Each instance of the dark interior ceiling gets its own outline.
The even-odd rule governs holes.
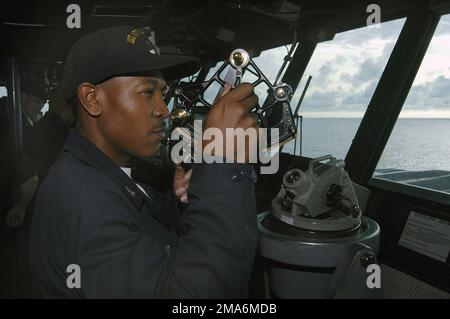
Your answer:
[[[2,46],[1,59],[13,56],[23,61],[48,63],[63,60],[71,46],[80,36],[102,27],[119,24],[140,27],[149,25],[155,30],[157,43],[163,51],[195,55],[208,62],[215,62],[224,58],[235,48],[242,47],[255,56],[263,50],[287,44],[292,42],[294,27],[298,30],[299,40],[310,39],[320,36],[325,40],[335,33],[364,26],[368,15],[365,8],[374,1],[347,0],[333,1],[273,0],[266,1],[212,0],[184,1],[167,0],[89,1],[76,1],[81,9],[81,29],[67,29],[66,20],[69,15],[66,11],[67,5],[75,1],[9,1],[0,3],[0,19]],[[406,16],[420,0],[379,0],[375,2],[381,7],[381,19],[385,21]]]
[[[211,1],[162,1],[148,0],[106,1],[77,1],[81,8],[81,29],[67,29],[66,24],[66,6],[72,2],[58,1],[2,1],[0,15],[2,39],[2,55],[12,55],[27,58],[63,59],[70,47],[77,38],[84,34],[105,26],[120,24],[132,25],[139,27],[149,25],[156,30],[158,44],[163,47],[175,45],[184,52],[204,56],[223,56],[236,47],[244,47],[255,52],[292,42],[292,26],[295,22],[303,36],[307,36],[313,29],[335,29],[339,31],[364,25],[367,17],[366,8],[371,1],[358,1],[354,0],[338,1],[258,1],[254,0],[246,1],[217,0]],[[405,15],[415,1],[398,0],[376,1],[382,7],[382,18],[389,19]]]

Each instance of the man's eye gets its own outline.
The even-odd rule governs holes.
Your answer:
[[[152,96],[154,95],[155,91],[154,89],[149,89],[142,92],[147,95]]]

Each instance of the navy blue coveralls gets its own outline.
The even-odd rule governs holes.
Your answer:
[[[164,195],[144,185],[148,198],[123,171],[93,144],[75,131],[70,131],[63,154],[53,166],[38,192],[30,233],[29,262],[32,280],[33,297],[108,298],[230,298],[245,297],[256,248],[257,236],[253,167],[247,164],[195,164],[188,192],[189,206],[182,216],[178,213],[172,192]],[[67,279],[72,273],[71,264],[78,265],[81,272],[81,288],[68,288]]]

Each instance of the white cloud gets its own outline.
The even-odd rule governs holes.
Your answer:
[[[336,35],[334,40],[319,44],[306,70],[305,74],[293,99],[293,104],[296,105],[305,84],[307,76],[312,75],[313,77],[311,84],[302,106],[302,112],[316,115],[321,112],[326,116],[331,116],[330,111],[337,112],[332,116],[354,116],[363,114],[373,93],[405,20],[398,20],[382,24],[381,28],[361,28]]]
[[[413,86],[405,102],[403,109],[404,112],[409,111],[417,112],[418,111],[450,111],[450,77],[447,77],[440,75],[433,80],[425,82],[421,84]]]
[[[433,37],[427,52],[423,60],[420,68],[414,82],[414,85],[419,85],[433,80],[440,76],[445,76],[450,77],[450,30],[449,33]]]
[[[378,28],[366,27],[337,34],[333,40],[321,43],[317,47],[300,83],[291,104],[295,108],[300,97],[309,75],[314,76],[304,100],[301,110],[302,114],[316,116],[320,115],[334,117],[338,116],[347,117],[362,116],[365,111],[403,26],[405,19],[401,19],[384,23]],[[448,116],[450,109],[450,15],[442,17],[419,71],[417,75],[401,116],[414,117],[420,117],[419,112],[423,112],[423,117],[441,116]],[[287,52],[285,47],[280,47],[262,52],[260,56],[254,59],[257,65],[270,80],[274,80]]]

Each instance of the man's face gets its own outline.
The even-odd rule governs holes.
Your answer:
[[[33,94],[25,92],[23,92],[21,98],[22,96],[22,107],[25,112],[32,120],[39,119],[41,115],[40,112],[43,107],[45,103],[46,102]]]
[[[98,120],[98,127],[102,134],[113,147],[117,151],[134,157],[155,156],[158,152],[160,143],[164,138],[164,119],[169,116],[169,111],[163,99],[167,88],[164,80],[154,77],[132,76],[116,77],[101,84],[103,93],[101,96],[102,109],[102,113]]]

